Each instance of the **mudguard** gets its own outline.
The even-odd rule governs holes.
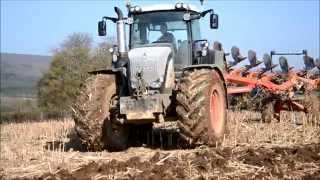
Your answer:
[[[121,68],[107,68],[105,69],[101,69],[93,71],[90,71],[87,73],[92,74],[121,74],[122,71],[123,73],[123,69]]]
[[[219,74],[225,85],[225,79],[223,73],[223,72],[220,67],[214,64],[196,64],[198,65],[193,65],[187,66],[183,68],[183,72],[186,71],[192,70],[195,69],[204,69],[202,68],[208,69],[212,69],[216,70]]]
[[[119,93],[120,96],[125,96],[131,94],[132,90],[130,85],[130,81],[128,79],[126,71],[126,68],[120,67],[118,68],[111,68],[101,69],[93,71],[87,72],[90,74],[95,74],[93,75],[102,74],[112,74],[116,75],[116,80],[119,87],[121,87],[122,88],[118,88],[120,92]]]

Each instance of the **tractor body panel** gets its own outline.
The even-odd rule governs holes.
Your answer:
[[[167,43],[161,43],[157,44],[147,45],[132,49],[129,52],[130,69],[131,77],[131,84],[132,88],[137,88],[138,78],[136,73],[142,73],[142,78],[145,82],[147,86],[153,89],[159,89],[157,90],[164,89],[173,88],[174,84],[172,81],[174,78],[173,62],[174,54],[173,49],[171,44]]]

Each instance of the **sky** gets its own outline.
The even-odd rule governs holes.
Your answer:
[[[235,45],[239,47],[245,57],[249,49],[256,50],[258,59],[261,59],[264,53],[268,53],[272,50],[284,52],[298,52],[307,49],[309,55],[316,58],[320,56],[319,17],[320,0],[310,0],[300,1],[296,0],[286,1],[285,0],[273,1],[254,0],[246,1],[239,0],[231,1],[205,0],[204,6],[200,7],[200,1],[196,0],[186,0],[182,2],[185,2],[196,5],[203,10],[210,8],[214,9],[215,13],[219,14],[219,29],[213,30],[209,28],[209,19],[207,18],[201,21],[202,37],[207,39],[211,42],[216,41],[221,41],[226,52],[230,52],[231,47]],[[44,55],[51,55],[52,49],[57,48],[67,36],[75,32],[85,32],[90,34],[96,43],[105,41],[107,39],[97,36],[97,22],[104,16],[116,16],[112,7],[117,6],[125,11],[125,3],[129,0],[101,0],[97,1],[75,0],[64,1],[60,0],[35,0],[31,1],[27,0],[1,0],[1,52],[33,54]],[[133,5],[145,5],[159,3],[160,1],[147,0],[149,1],[130,0]],[[298,66],[302,66],[302,57],[288,57],[289,63]],[[115,25],[109,21],[107,25],[107,32],[109,36],[115,36]],[[179,1],[171,0],[173,1],[161,1],[161,3],[175,3]]]

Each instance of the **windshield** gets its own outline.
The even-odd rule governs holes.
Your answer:
[[[189,40],[188,39],[187,23],[183,19],[184,12],[172,12],[165,11],[159,12],[146,13],[134,16],[134,22],[131,28],[131,48],[139,47],[140,46],[155,43],[171,43],[175,50],[177,50],[177,47],[181,42]]]

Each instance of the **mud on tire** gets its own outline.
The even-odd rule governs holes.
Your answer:
[[[116,102],[117,96],[116,79],[115,75],[100,74],[96,75],[93,75],[87,79],[81,88],[80,93],[73,107],[73,116],[75,123],[75,129],[83,143],[87,146],[88,150],[99,151],[105,148],[112,151],[117,150],[121,150],[126,148],[126,144],[128,136],[127,129],[125,126],[116,124],[113,120],[117,117],[117,112],[115,109],[117,106]]]
[[[220,76],[215,70],[205,69],[199,69],[201,70],[196,70],[184,72],[184,74],[179,85],[179,89],[177,93],[177,105],[176,109],[179,119],[178,123],[181,135],[194,145],[199,144],[214,145],[221,140],[226,132],[226,124],[227,102],[225,86],[224,87],[223,81]]]

